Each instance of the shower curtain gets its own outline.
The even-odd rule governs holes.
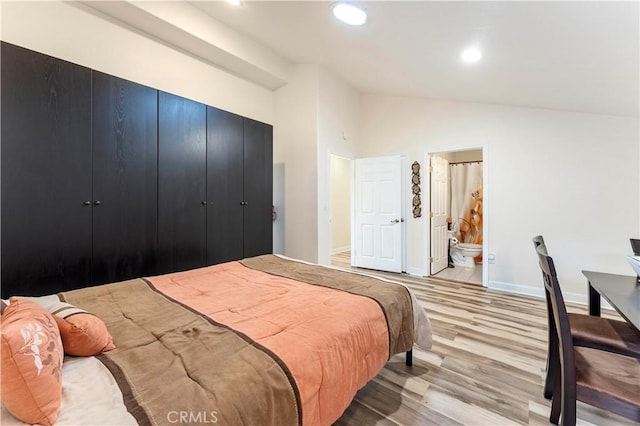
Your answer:
[[[456,232],[455,236],[460,242],[482,244],[482,211],[483,195],[482,162],[474,162],[468,163],[451,164],[451,216],[454,224],[453,228]],[[475,259],[480,260],[481,255]]]

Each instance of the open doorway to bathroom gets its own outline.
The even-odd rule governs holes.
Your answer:
[[[486,246],[486,225],[485,215],[487,207],[485,203],[486,185],[486,167],[483,148],[433,153],[428,154],[429,170],[429,196],[430,210],[426,241],[429,247],[428,254],[428,276],[481,285],[486,281],[487,271],[484,253]]]
[[[331,263],[335,266],[349,268],[351,264],[351,224],[352,170],[353,160],[332,154],[330,156],[330,231]]]

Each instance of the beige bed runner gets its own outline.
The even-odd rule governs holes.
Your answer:
[[[154,290],[142,279],[62,293],[64,300],[94,313],[104,320],[113,336],[117,349],[102,355],[102,360],[119,382],[130,412],[140,424],[212,423],[231,425],[247,424],[247,418],[252,424],[271,425],[295,425],[301,422],[294,381],[287,377],[286,367],[278,363],[276,358],[258,345],[240,334],[169,300]]]
[[[414,328],[412,302],[408,289],[404,286],[371,277],[281,258],[273,255],[264,255],[243,260],[239,262],[249,268],[311,284],[340,290],[370,298],[377,302],[384,314],[387,322],[389,333],[389,357],[395,354],[411,350],[414,340]]]

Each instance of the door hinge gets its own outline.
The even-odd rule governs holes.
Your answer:
[[[433,167],[431,166],[429,166],[428,171],[430,173],[434,172],[433,171]]]
[[[433,257],[430,257],[429,260],[430,263],[433,263]]]
[[[430,212],[429,215],[430,218],[433,218],[434,217],[434,213],[432,212]]]

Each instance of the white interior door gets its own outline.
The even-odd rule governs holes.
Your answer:
[[[404,225],[404,220],[401,215],[402,211],[402,193],[401,170],[402,158],[398,156],[361,159],[355,160],[355,181],[354,212],[355,216],[354,237],[354,249],[353,262],[354,266],[393,272],[402,272],[402,229]]]
[[[436,155],[431,155],[430,160],[431,169],[430,170],[430,234],[431,238],[430,251],[431,255],[430,272],[432,275],[445,269],[448,265],[448,246],[447,223],[449,200],[449,192],[448,188],[449,174],[449,161]]]

